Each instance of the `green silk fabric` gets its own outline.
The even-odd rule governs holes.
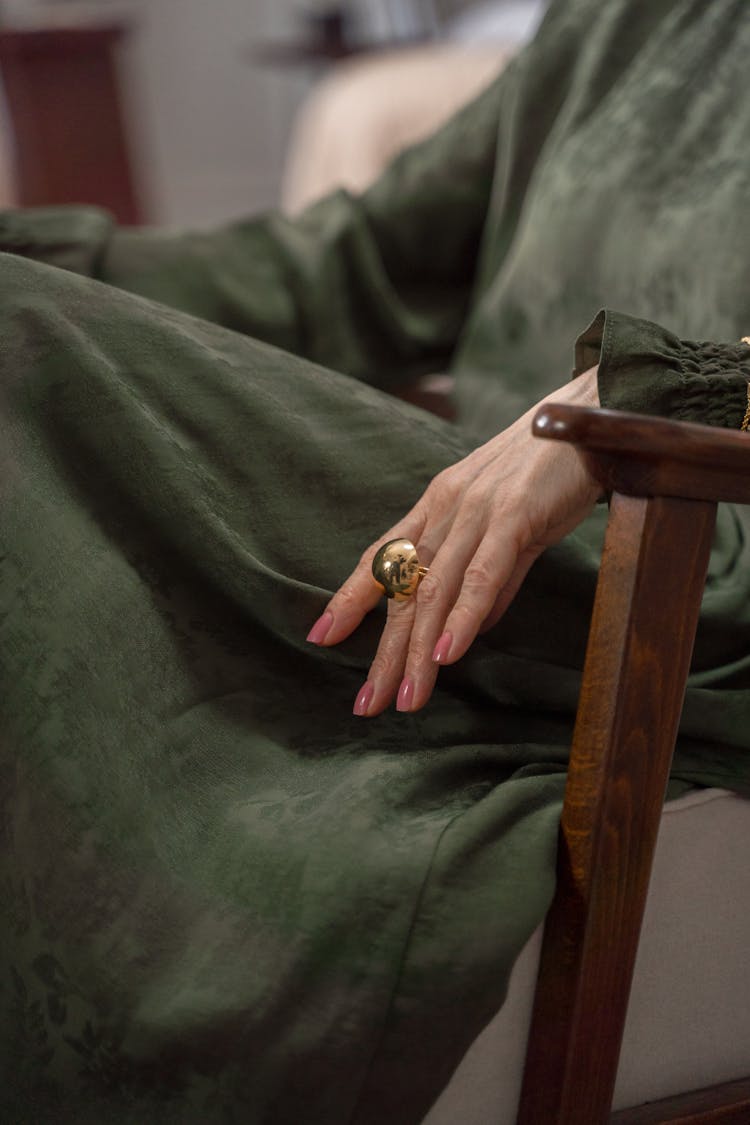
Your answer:
[[[359,200],[339,192],[293,221],[274,214],[202,233],[120,230],[95,209],[13,212],[0,216],[0,460],[1,936],[6,965],[0,997],[1,1119],[26,1125],[244,1122],[249,1125],[417,1125],[468,1046],[502,1003],[513,960],[543,917],[553,891],[556,833],[603,526],[603,510],[538,561],[506,617],[454,668],[442,670],[434,698],[423,712],[364,721],[350,715],[385,616],[381,606],[348,642],[329,652],[306,644],[304,635],[366,546],[410,506],[433,477],[569,376],[577,334],[576,370],[599,361],[603,404],[739,428],[747,398],[748,295],[750,159],[750,15],[743,0],[562,0],[553,4],[536,40],[484,95],[431,140],[407,153]],[[750,794],[750,522],[744,509],[721,508],[674,769],[674,784],[722,785]],[[384,393],[423,372],[450,370],[455,374],[458,424],[448,425]]]

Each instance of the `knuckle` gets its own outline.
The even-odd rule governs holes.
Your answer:
[[[356,588],[352,582],[346,582],[336,590],[336,601],[340,606],[351,605],[356,601]]]
[[[424,667],[428,659],[431,655],[431,649],[428,647],[423,638],[414,636],[410,644],[407,663],[408,667],[415,669],[419,667]]]
[[[534,533],[532,520],[527,509],[525,508],[515,512],[515,517],[509,530],[510,541],[518,554],[534,539]]]
[[[493,587],[496,581],[492,566],[488,559],[475,559],[470,564],[465,571],[463,585],[467,590],[486,590]]]
[[[340,587],[336,593],[333,600],[338,608],[345,609],[353,607],[361,601],[361,591],[358,590],[354,583],[350,580]]]
[[[444,599],[444,589],[443,584],[438,575],[431,571],[425,576],[420,584],[417,595],[421,606],[427,608],[437,605]]]
[[[441,490],[440,489],[448,482],[449,478],[447,469],[443,469],[434,475],[430,481],[425,492],[426,496]]]
[[[371,572],[372,566],[372,562],[378,548],[378,545],[373,545],[365,549],[360,556],[355,572],[355,573],[362,572],[368,573]]]
[[[455,498],[458,492],[458,483],[454,474],[450,467],[440,471],[432,480],[428,486],[425,496],[429,497],[430,501],[450,504]]]
[[[465,491],[465,499],[467,504],[474,509],[485,509],[489,499],[487,487],[482,477],[480,477],[469,484]]]
[[[469,482],[465,490],[465,496],[467,500],[473,503],[484,500],[485,494],[485,487],[481,476]]]
[[[411,629],[415,608],[412,598],[401,600],[395,599],[388,599],[387,611],[388,633],[387,638]]]
[[[408,645],[408,638],[405,638],[401,630],[397,633],[386,630],[383,635],[379,646],[372,663],[372,671],[379,679],[388,680],[400,677],[405,661]]]
[[[465,601],[459,601],[453,608],[451,615],[452,622],[449,622],[449,625],[457,620],[463,622],[462,629],[467,629],[473,631],[477,626],[483,615],[481,612],[478,612],[476,605]]]
[[[398,676],[400,663],[396,658],[395,652],[388,650],[378,652],[373,660],[370,671],[372,676],[382,681],[388,682]]]

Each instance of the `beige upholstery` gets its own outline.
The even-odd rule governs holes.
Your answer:
[[[742,1077],[750,1071],[750,976],[747,971],[747,953],[750,948],[750,863],[750,801],[717,789],[696,792],[667,805],[663,814],[631,996],[614,1101],[615,1109]],[[513,970],[507,1003],[468,1051],[450,1083],[424,1121],[426,1125],[514,1125],[541,940],[541,929],[530,940]]]
[[[296,121],[285,172],[282,199],[286,211],[297,212],[335,188],[344,187],[357,193],[367,187],[400,151],[431,133],[491,81],[514,53],[514,48],[495,44],[487,47],[438,45],[368,56],[340,66],[313,91]]]

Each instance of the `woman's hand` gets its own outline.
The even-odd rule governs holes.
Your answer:
[[[357,568],[334,596],[307,639],[330,647],[347,637],[382,597],[370,569],[376,549],[391,538],[402,537],[415,542],[420,562],[430,567],[416,594],[405,601],[389,600],[387,621],[369,674],[355,701],[354,714],[372,716],[382,712],[395,696],[398,711],[418,711],[430,697],[440,665],[453,663],[464,655],[479,631],[495,625],[511,602],[533,562],[546,547],[562,539],[589,513],[601,491],[572,446],[534,438],[530,426],[536,407],[503,432],[436,477],[410,512],[364,552]],[[599,406],[595,367],[543,400],[593,407]]]

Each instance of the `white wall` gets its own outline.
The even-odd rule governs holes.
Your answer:
[[[124,99],[129,118],[133,153],[148,221],[166,225],[208,225],[277,205],[284,158],[295,111],[316,77],[314,69],[263,66],[251,60],[252,49],[265,43],[290,39],[299,33],[301,13],[319,0],[46,0],[0,0],[3,18],[10,24],[60,22],[74,17],[108,19],[121,15],[132,21],[133,33],[120,58]],[[0,99],[0,153],[0,205],[7,201],[10,188],[10,158]],[[495,5],[502,11],[533,7],[544,0],[503,0]],[[386,1],[362,0],[362,12],[374,17]],[[443,0],[430,6],[457,8],[467,0]],[[379,28],[367,25],[368,38]]]
[[[251,47],[295,33],[295,0],[129,0],[136,29],[122,59],[123,84],[130,113],[134,149],[141,172],[146,209],[151,221],[172,225],[208,224],[269,207],[277,202],[284,155],[294,112],[314,75],[308,70],[284,70],[251,63]]]
[[[148,221],[166,225],[208,225],[277,204],[284,157],[294,113],[316,74],[311,69],[283,69],[259,65],[251,60],[252,47],[296,35],[302,0],[67,0],[2,0],[2,16],[7,26],[34,26],[126,18],[134,30],[120,52],[120,73],[134,164]],[[0,90],[0,206],[13,202],[12,153]]]

